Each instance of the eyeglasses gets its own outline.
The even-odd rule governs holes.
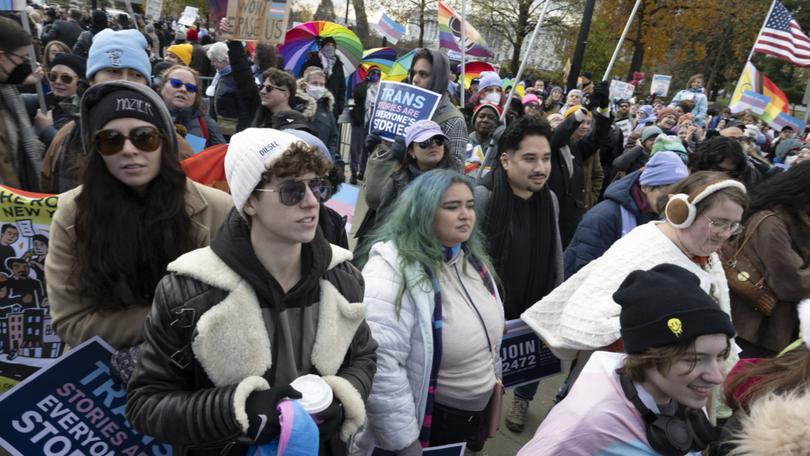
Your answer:
[[[432,146],[432,145],[443,146],[445,142],[445,137],[437,135],[424,141],[415,143],[421,148],[426,149]]]
[[[76,78],[67,74],[63,73],[50,72],[48,75],[48,79],[52,82],[57,82],[57,80],[61,80],[62,83],[67,84],[71,84]]]
[[[169,82],[172,87],[176,89],[180,88],[181,86],[185,86],[186,90],[191,93],[197,93],[197,85],[190,83],[185,83],[181,80],[173,78],[169,78]]]
[[[308,187],[318,201],[322,202],[328,199],[331,195],[332,191],[332,187],[329,181],[325,179],[318,178],[307,181],[302,180],[298,181],[286,181],[279,185],[277,189],[269,188],[258,188],[254,191],[265,192],[275,192],[279,193],[281,203],[287,206],[293,206],[298,204],[306,197],[306,188]]]
[[[724,232],[729,231],[732,236],[740,234],[743,230],[744,226],[738,222],[722,222],[714,220],[704,215],[705,218],[710,222],[709,224],[710,228],[715,234],[719,234]]]
[[[138,149],[145,152],[152,152],[157,150],[161,146],[162,136],[158,129],[152,126],[143,126],[132,129],[127,136],[116,130],[102,130],[97,132],[94,137],[94,143],[98,152],[104,156],[110,156],[119,153],[123,148],[126,140],[128,140]]]
[[[275,86],[271,84],[265,84],[260,87],[260,91],[265,91],[269,93],[273,91],[273,90],[286,91],[286,89],[281,87]]]

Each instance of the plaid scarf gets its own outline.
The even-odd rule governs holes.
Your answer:
[[[425,448],[429,446],[432,423],[432,414],[439,370],[442,357],[442,305],[441,288],[439,278],[434,276],[430,268],[424,267],[425,272],[433,287],[434,295],[434,310],[432,319],[433,337],[433,357],[424,417],[419,437],[421,446]],[[489,292],[496,297],[492,279],[488,270],[479,259],[469,254],[466,258],[479,274]],[[453,247],[445,248],[443,252],[445,261],[449,261],[463,248],[466,255],[467,249],[459,244]]]

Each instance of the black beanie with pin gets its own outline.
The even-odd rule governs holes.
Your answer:
[[[707,293],[700,288],[700,280],[695,274],[677,265],[665,263],[656,266],[649,270],[637,270],[630,273],[613,295],[613,300],[621,306],[620,318],[621,334],[626,354],[642,353],[651,348],[667,346],[704,335],[721,333],[733,338],[735,331],[729,316]]]

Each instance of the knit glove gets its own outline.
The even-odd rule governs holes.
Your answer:
[[[395,451],[396,456],[421,456],[423,452],[419,440],[416,440],[406,447],[400,450]]]
[[[398,163],[403,161],[407,149],[405,145],[404,136],[397,136],[395,142],[391,145],[390,152],[392,156]]]
[[[344,419],[343,407],[341,402],[337,399],[334,399],[328,408],[321,412],[317,413],[314,417],[319,428],[320,440],[324,441],[328,440],[337,434]]]
[[[591,95],[587,105],[588,110],[593,110],[596,108],[608,108],[610,103],[609,84],[606,80],[598,84]]]
[[[280,434],[279,413],[276,407],[277,403],[283,399],[287,398],[294,399],[300,399],[302,394],[289,385],[285,385],[264,390],[252,392],[248,398],[245,407],[249,422],[249,426],[246,435],[257,444],[269,443]]]

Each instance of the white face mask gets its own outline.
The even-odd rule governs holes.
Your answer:
[[[330,58],[334,58],[336,54],[336,50],[335,47],[330,46],[328,47],[323,48],[323,52],[326,57]]]
[[[325,93],[326,92],[326,88],[321,86],[309,85],[308,84],[306,91],[309,95],[316,99],[316,100],[321,98]]]
[[[496,104],[500,103],[501,99],[501,95],[497,92],[489,92],[483,97],[481,101],[496,103]]]

